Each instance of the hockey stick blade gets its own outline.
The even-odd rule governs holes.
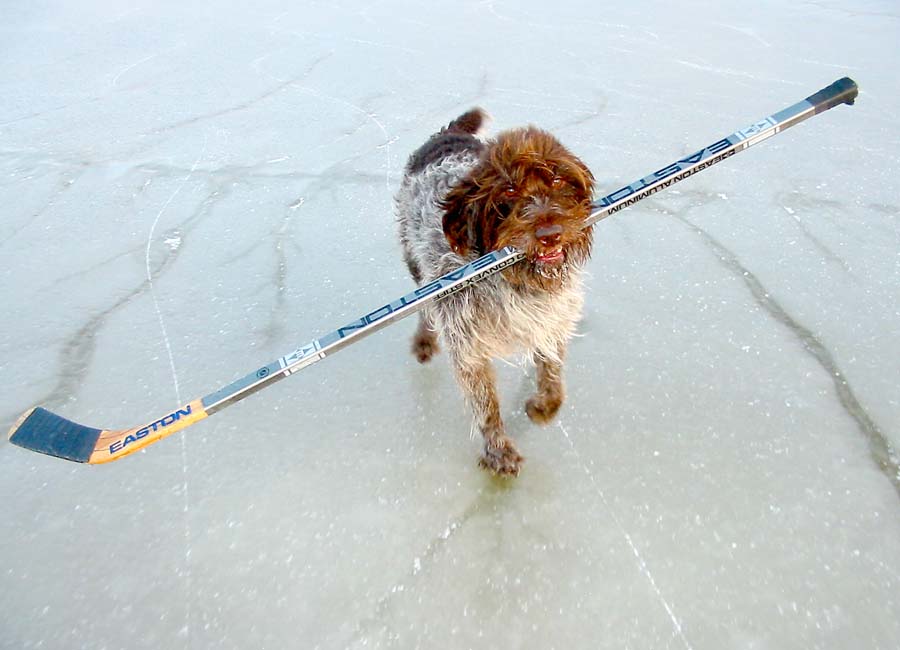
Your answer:
[[[364,337],[419,310],[426,305],[462,289],[523,259],[525,255],[513,248],[508,247],[489,253],[377,309],[208,395],[193,401],[145,425],[125,430],[101,430],[78,424],[38,406],[24,413],[9,431],[9,439],[12,443],[33,451],[73,461],[95,464],[108,462],[132,453],[187,427],[277,381],[289,376]],[[845,77],[799,102],[710,144],[702,149],[594,201],[592,213],[583,226],[588,227],[602,219],[711,166],[798,123],[840,104],[854,104],[858,91],[856,83]]]

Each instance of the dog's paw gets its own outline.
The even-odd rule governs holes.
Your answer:
[[[556,416],[562,404],[562,399],[558,397],[551,397],[539,394],[533,396],[526,401],[525,409],[528,416],[531,421],[538,424],[547,424]]]
[[[520,455],[512,439],[504,436],[490,441],[485,444],[483,453],[479,460],[479,466],[501,477],[513,477],[518,475],[521,465],[524,461],[524,457]]]
[[[432,336],[424,336],[418,335],[413,338],[412,350],[413,354],[419,363],[426,363],[431,360],[433,356],[437,354],[440,350],[436,337]]]

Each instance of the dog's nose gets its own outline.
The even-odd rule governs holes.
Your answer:
[[[535,236],[541,243],[547,246],[551,246],[559,243],[563,229],[560,225],[556,224],[546,225],[536,228]]]

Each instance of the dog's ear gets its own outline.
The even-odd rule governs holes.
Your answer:
[[[476,244],[473,240],[473,220],[476,214],[476,208],[478,187],[471,178],[467,178],[448,192],[446,196],[441,202],[441,207],[444,211],[442,222],[442,228],[445,236],[452,250],[459,255],[464,256],[468,255]]]

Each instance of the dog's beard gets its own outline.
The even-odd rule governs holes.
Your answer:
[[[568,275],[570,266],[568,260],[555,264],[547,264],[540,262],[531,262],[533,273],[534,273],[546,279],[564,281]]]
[[[510,242],[511,245],[522,250],[526,253],[526,259],[504,271],[504,277],[513,284],[519,287],[545,291],[552,291],[563,287],[572,275],[585,265],[590,256],[590,236],[586,235],[571,243],[562,247],[563,253],[563,260],[553,263],[547,263],[540,261],[541,249],[535,249],[521,243]]]

